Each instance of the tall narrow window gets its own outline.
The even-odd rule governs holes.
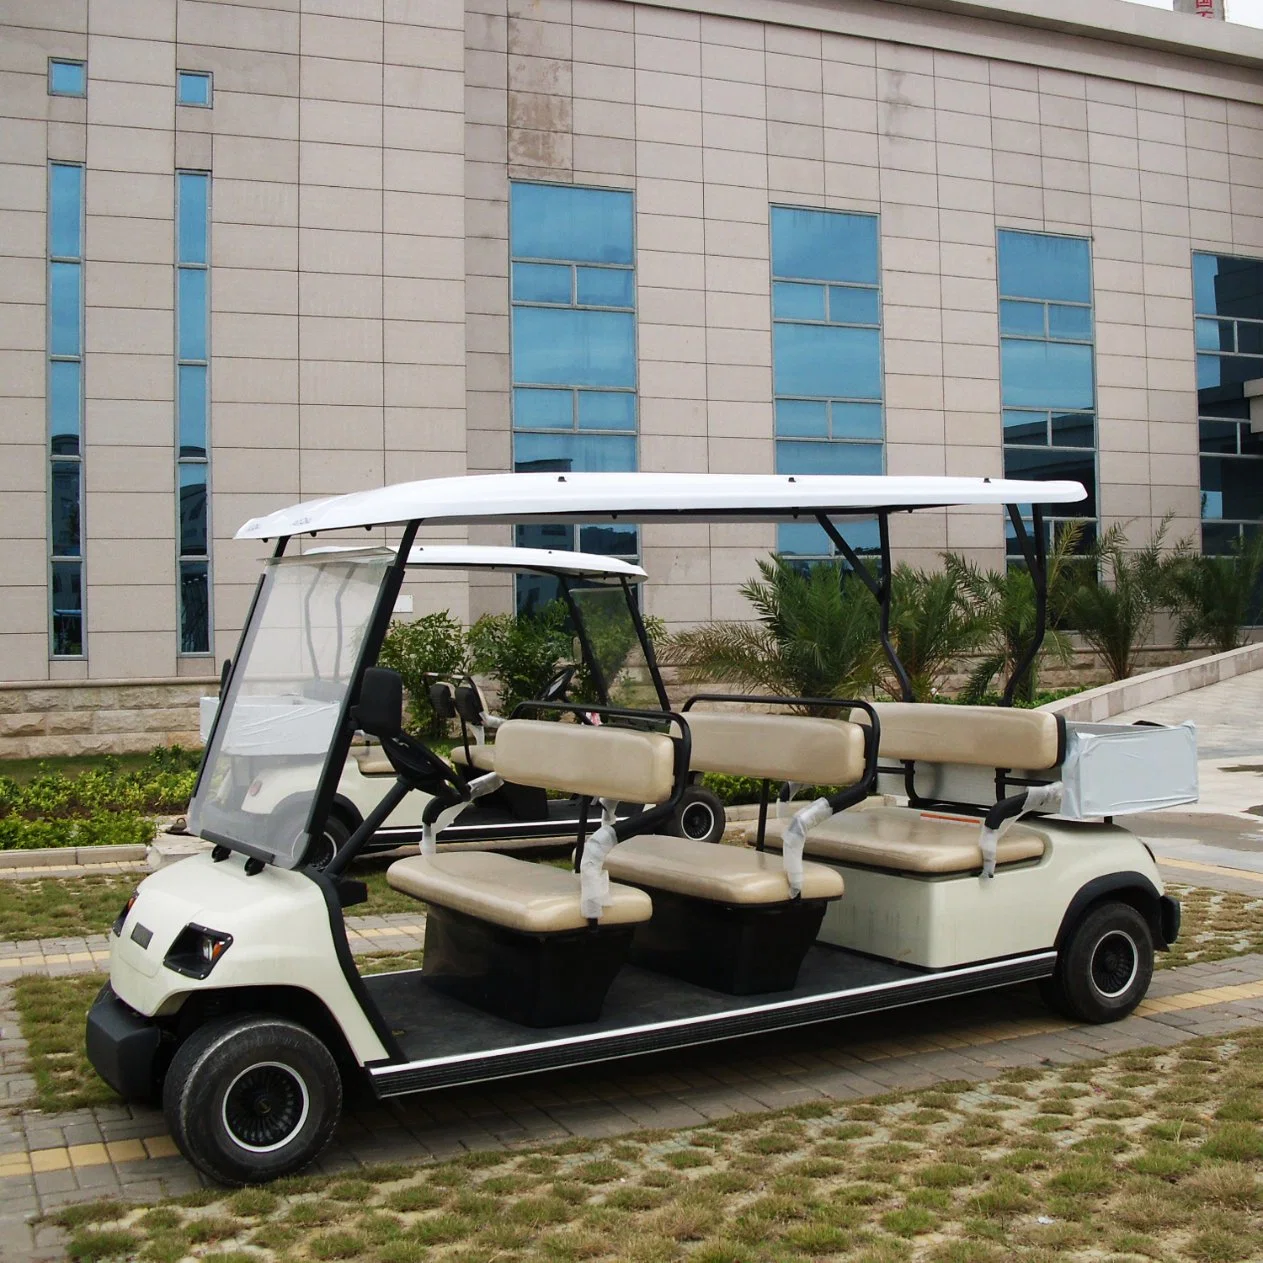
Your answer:
[[[877,216],[782,207],[771,208],[773,347],[777,472],[788,474],[880,474],[883,470],[883,386]],[[780,526],[779,549],[782,554],[806,557],[830,556],[834,550],[818,525],[794,523]],[[876,524],[847,530],[852,547],[876,546]]]
[[[637,386],[633,199],[628,191],[516,182],[511,187],[513,422],[513,467],[519,471],[626,471],[637,467]],[[638,554],[637,530],[631,526],[583,526],[577,531],[580,550],[631,558]],[[576,547],[575,527],[565,525],[518,526],[518,545],[570,549]],[[552,594],[546,584],[519,583],[519,607],[528,608]]]
[[[210,653],[210,589],[208,528],[209,430],[209,173],[181,172],[177,174],[176,353],[176,430],[178,509],[179,624],[180,652],[184,654]]]
[[[48,253],[48,369],[46,394],[50,460],[49,535],[50,647],[54,657],[79,657],[84,655],[83,548],[82,496],[83,482],[83,260],[84,170],[80,165],[52,163],[49,172]]]
[[[1241,537],[1257,532],[1263,519],[1263,432],[1253,429],[1245,383],[1263,378],[1263,260],[1195,253],[1193,260],[1196,327],[1202,534],[1202,550],[1212,555],[1227,552]]]
[[[1095,538],[1097,507],[1094,345],[1090,242],[1085,239],[1001,230],[998,235],[999,312],[1005,476],[1014,478],[1063,479],[1082,482],[1089,498],[1066,516],[1089,520],[1082,539],[1084,548]],[[1009,527],[1008,548],[1011,557],[1021,556],[1017,540]]]

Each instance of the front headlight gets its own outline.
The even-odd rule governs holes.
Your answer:
[[[139,896],[139,891],[133,891],[111,927],[111,933],[117,937],[121,935],[126,919]]]
[[[232,936],[194,924],[189,924],[177,936],[164,959],[165,967],[186,976],[198,979],[206,978],[223,954],[232,944]]]

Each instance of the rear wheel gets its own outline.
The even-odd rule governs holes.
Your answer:
[[[330,863],[340,849],[350,838],[352,830],[340,816],[331,813],[328,817],[321,833],[313,838],[304,856],[304,863],[309,867],[322,870]]]
[[[1056,974],[1040,986],[1044,998],[1057,1010],[1077,1021],[1100,1023],[1118,1020],[1130,1014],[1145,996],[1152,977],[1154,956],[1152,933],[1144,916],[1129,904],[1113,900],[1091,909],[1074,929],[1060,951]]]
[[[328,1143],[341,1112],[342,1088],[338,1067],[325,1045],[305,1027],[286,1020],[259,1015],[241,1015],[212,1022],[193,1033],[175,1053],[163,1087],[164,1116],[179,1149],[192,1164],[217,1181],[229,1185],[265,1182],[300,1169],[310,1163]]]
[[[723,804],[714,793],[697,784],[691,784],[685,791],[671,824],[671,832],[679,836],[693,840],[711,843],[719,842],[725,830],[726,820]]]

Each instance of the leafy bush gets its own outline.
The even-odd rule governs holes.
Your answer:
[[[1206,642],[1217,652],[1225,652],[1243,644],[1242,629],[1256,620],[1259,595],[1258,588],[1263,569],[1263,534],[1255,534],[1236,545],[1227,555],[1213,556],[1192,554],[1186,547],[1177,558],[1171,570],[1171,601],[1177,621],[1176,634],[1178,646],[1185,648],[1195,642]]]
[[[870,688],[876,678],[881,653],[877,630],[877,606],[868,590],[837,562],[819,562],[804,569],[778,557],[758,562],[761,579],[747,582],[740,590],[755,608],[758,623],[710,622],[672,637],[664,648],[664,660],[680,668],[686,682],[721,681],[748,692],[760,691],[793,696],[844,697]]]
[[[480,617],[469,630],[468,641],[474,670],[495,680],[499,693],[498,712],[508,717],[519,703],[537,698],[545,686],[572,657],[572,640],[567,609],[563,603],[555,601],[543,607],[534,615],[491,614]]]
[[[950,573],[922,571],[900,564],[893,574],[890,629],[892,644],[909,677],[916,701],[932,700],[960,658],[977,650],[987,637],[987,614],[972,603]],[[899,685],[885,660],[880,666],[882,685],[893,697],[900,697]]]
[[[427,673],[450,679],[466,674],[469,669],[469,648],[464,630],[458,621],[447,611],[437,611],[408,622],[396,621],[391,624],[378,658],[379,665],[395,670],[402,678],[407,700],[409,728],[423,737],[440,738],[447,735],[447,722],[436,714],[429,699]]]
[[[717,773],[705,773],[702,778],[702,785],[715,794],[725,806],[758,803],[761,792],[761,782],[758,778]],[[804,786],[799,788],[793,801],[795,810],[822,796],[828,796],[838,791],[838,786]],[[772,781],[769,791],[769,813],[774,810],[781,787],[780,782]]]

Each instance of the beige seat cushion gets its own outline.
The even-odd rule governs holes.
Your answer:
[[[406,858],[393,863],[387,870],[387,882],[394,888],[419,899],[510,929],[528,933],[548,933],[585,928],[587,922],[580,912],[579,876],[551,865],[533,864],[501,854],[478,852],[458,852]],[[639,923],[651,919],[652,903],[643,891],[611,883],[609,893],[611,901],[598,920],[602,926]]]
[[[880,726],[879,754],[883,760],[907,760],[1045,771],[1056,766],[1063,752],[1063,726],[1056,715],[1044,711],[985,706],[893,702],[874,704]],[[857,709],[851,713],[855,723],[868,724],[867,715]]]
[[[450,759],[452,763],[463,766],[470,765],[474,768],[486,772],[491,772],[495,770],[495,751],[494,746],[483,744],[471,744],[469,748],[470,760],[466,760],[466,750],[463,745],[457,744],[451,750]]]
[[[367,776],[384,776],[388,775],[394,777],[398,775],[394,768],[379,746],[373,746],[357,752],[353,752],[361,774]]]
[[[759,714],[729,710],[690,710],[686,714],[692,741],[690,762],[692,770],[823,785],[851,785],[862,779],[865,768],[865,736],[863,730],[852,723],[834,719],[785,714]]]
[[[780,855],[670,836],[644,835],[629,839],[612,849],[604,864],[611,877],[656,889],[728,904],[763,904],[787,901],[791,895]],[[832,899],[842,896],[844,887],[842,875],[823,865],[805,863],[801,897],[809,899]]]
[[[983,865],[979,842],[982,819],[949,816],[903,807],[882,807],[859,812],[840,812],[809,832],[804,853],[820,859],[912,873],[947,874],[979,871]],[[1047,836],[1033,827],[1017,824],[1005,832],[998,843],[997,864],[1002,865],[1042,858]],[[768,821],[766,845],[778,848],[786,821]]]

